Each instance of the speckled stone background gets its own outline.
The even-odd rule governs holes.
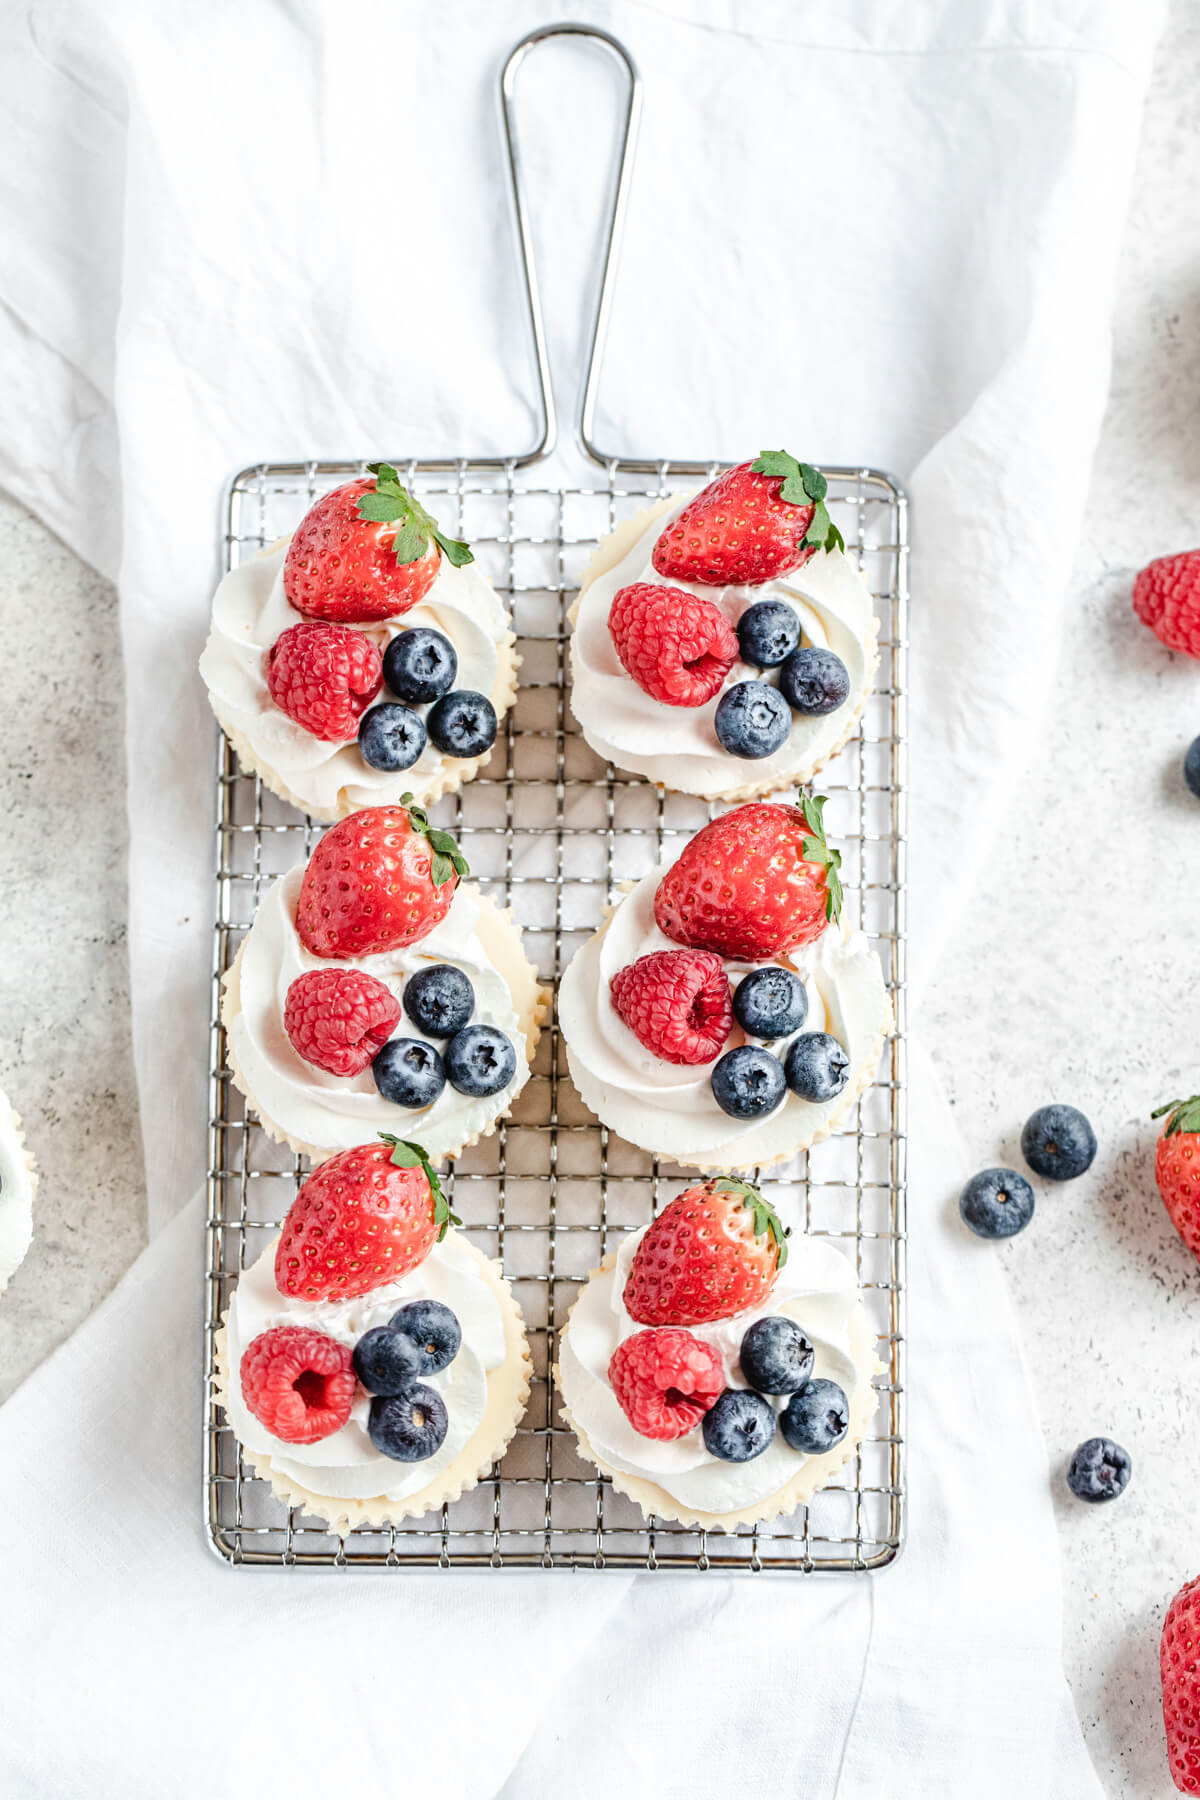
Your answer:
[[[1135,623],[1128,604],[1132,572],[1153,555],[1200,543],[1200,9],[1177,0],[1151,89],[1131,219],[1124,236],[1112,393],[1075,580],[1056,701],[1033,765],[1015,791],[984,885],[921,1008],[919,1027],[936,1055],[974,1166],[1017,1159],[1020,1123],[1051,1097],[1080,1104],[1095,1122],[1102,1147],[1092,1172],[1057,1191],[1041,1183],[1035,1225],[1004,1249],[1049,1446],[1063,1557],[1066,1663],[1092,1754],[1111,1796],[1169,1796],[1157,1697],[1157,1641],[1166,1602],[1181,1581],[1200,1572],[1200,1469],[1194,1425],[1200,1376],[1200,1273],[1169,1227],[1152,1183],[1153,1105],[1200,1086],[1195,917],[1200,880],[1200,806],[1182,786],[1181,755],[1200,728],[1200,668],[1169,656]],[[5,898],[0,984],[0,1081],[22,1114],[42,1171],[34,1248],[0,1304],[0,1397],[14,1389],[110,1289],[144,1242],[144,1190],[128,1020],[121,666],[114,593],[19,508],[0,496],[0,593],[6,648],[0,663],[0,890]],[[1100,1430],[1117,1436],[1134,1454],[1135,1480],[1115,1507],[1088,1510],[1066,1495],[1061,1472],[1076,1441]],[[979,1499],[1004,1534],[1004,1467]],[[1030,506],[1044,503],[1029,469]]]

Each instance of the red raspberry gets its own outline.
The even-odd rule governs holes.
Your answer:
[[[618,591],[609,612],[609,629],[620,662],[633,679],[652,697],[668,705],[694,707],[702,705],[718,693],[738,655],[738,639],[730,622],[712,601],[676,588],[639,582]]]
[[[375,643],[365,634],[334,622],[300,623],[285,630],[266,654],[266,678],[271,699],[297,723],[323,741],[348,741],[356,736],[361,716],[383,685],[382,657]]]
[[[1200,549],[1160,558],[1152,562],[1137,575],[1133,590],[1133,606],[1137,615],[1168,648],[1200,659]]]
[[[644,1437],[661,1440],[677,1439],[693,1429],[717,1400],[725,1387],[723,1365],[716,1349],[679,1327],[643,1330],[620,1342],[610,1361],[608,1376],[619,1404],[636,1431]]]
[[[306,972],[291,983],[285,1000],[284,1027],[293,1048],[306,1062],[340,1076],[355,1076],[367,1068],[392,1033],[401,1016],[401,1006],[384,983],[360,970],[321,969]]]
[[[286,1443],[309,1444],[328,1437],[347,1423],[357,1387],[350,1349],[322,1333],[301,1327],[285,1326],[271,1329],[254,1338],[243,1354],[240,1371],[242,1394],[248,1409],[272,1435]]]
[[[733,1019],[730,986],[721,958],[714,953],[690,949],[652,952],[616,973],[611,981],[611,997],[618,1014],[643,1045],[664,1060],[677,1064],[703,1064],[716,1060],[732,1030]]]

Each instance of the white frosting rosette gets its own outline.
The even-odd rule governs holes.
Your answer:
[[[727,1387],[748,1387],[739,1367],[739,1348],[746,1331],[759,1318],[782,1314],[801,1326],[815,1352],[813,1377],[834,1381],[847,1393],[851,1429],[834,1451],[809,1456],[792,1449],[779,1431],[761,1454],[741,1464],[720,1460],[706,1449],[699,1424],[679,1439],[659,1440],[640,1435],[621,1408],[607,1375],[616,1346],[645,1327],[629,1316],[622,1299],[630,1265],[647,1227],[625,1237],[618,1252],[590,1274],[573,1306],[561,1338],[555,1374],[564,1405],[564,1417],[578,1437],[583,1453],[613,1479],[614,1485],[655,1515],[714,1528],[779,1517],[809,1498],[853,1455],[877,1404],[871,1380],[879,1368],[874,1336],[860,1299],[852,1266],[832,1244],[811,1236],[791,1237],[787,1260],[764,1303],[729,1318],[685,1328],[719,1354]],[[778,1415],[788,1398],[763,1396]]]
[[[665,526],[691,498],[677,497],[643,511],[617,528],[601,545],[573,609],[571,708],[590,747],[602,758],[669,789],[715,800],[744,799],[805,783],[853,735],[869,695],[878,658],[878,625],[869,591],[853,561],[840,550],[819,551],[795,573],[754,586],[712,587],[660,575],[651,562],[653,547]],[[789,737],[779,750],[759,761],[734,757],[718,743],[713,722],[721,692],[700,706],[670,706],[652,697],[623,669],[608,628],[609,612],[618,590],[634,583],[652,583],[701,595],[716,604],[734,627],[747,607],[764,600],[781,600],[796,612],[804,644],[834,651],[845,665],[851,681],[848,699],[833,712],[818,717],[794,713]],[[778,670],[762,670],[739,661],[732,666],[721,693],[737,682],[756,680],[777,684]]]
[[[28,1251],[32,1240],[32,1206],[37,1177],[33,1162],[26,1148],[19,1117],[10,1105],[4,1093],[0,1090],[0,1292],[4,1288]]]
[[[246,1458],[283,1499],[340,1525],[397,1522],[460,1496],[502,1455],[520,1420],[529,1391],[531,1364],[521,1312],[497,1266],[452,1228],[417,1267],[398,1280],[351,1300],[312,1302],[280,1295],[274,1280],[274,1242],[240,1278],[219,1335],[216,1393]],[[444,1399],[448,1422],[446,1437],[434,1455],[419,1462],[400,1462],[379,1452],[366,1431],[371,1397],[359,1388],[346,1425],[310,1445],[278,1440],[249,1410],[240,1391],[242,1353],[257,1336],[276,1327],[297,1326],[324,1334],[351,1349],[368,1330],[385,1324],[402,1305],[421,1298],[439,1301],[452,1309],[462,1330],[461,1347],[445,1369],[421,1378]]]
[[[363,758],[356,742],[330,742],[317,738],[274,703],[267,688],[265,655],[285,630],[304,621],[287,599],[282,575],[290,536],[225,575],[214,598],[210,633],[199,666],[215,715],[235,745],[244,768],[258,772],[268,787],[315,818],[333,821],[361,808],[393,803],[410,790],[423,805],[451,792],[475,774],[487,757],[463,759],[445,756],[428,742],[414,765],[400,772],[374,769]],[[382,653],[395,635],[417,626],[435,629],[452,641],[459,659],[455,687],[487,694],[501,717],[515,697],[518,664],[507,614],[494,589],[474,562],[457,568],[443,554],[434,583],[420,602],[395,619],[348,626],[371,637]]]
[[[227,977],[222,1010],[230,1070],[267,1132],[317,1161],[386,1132],[418,1136],[431,1157],[451,1156],[495,1127],[527,1082],[545,1008],[543,993],[522,948],[519,927],[473,884],[460,882],[445,918],[415,944],[355,959],[324,960],[307,950],[296,928],[296,909],[305,870],[301,865],[278,878],[262,899],[250,930]],[[291,1044],[283,1024],[288,989],[298,977],[314,969],[360,969],[380,981],[400,1001],[407,978],[439,962],[452,965],[466,973],[476,994],[472,1023],[490,1025],[504,1032],[516,1050],[516,1072],[505,1088],[489,1096],[467,1096],[448,1083],[426,1109],[407,1109],[383,1099],[369,1066],[356,1076],[339,1076],[306,1062]],[[403,1011],[392,1036],[419,1039],[425,1035]]]
[[[609,992],[613,975],[654,951],[681,949],[655,923],[654,904],[658,885],[672,864],[669,860],[639,882],[614,907],[601,930],[580,947],[565,972],[559,988],[558,1013],[572,1079],[586,1106],[625,1140],[654,1154],[707,1170],[751,1169],[783,1160],[835,1130],[873,1078],[884,1038],[891,1025],[891,1008],[878,958],[863,933],[830,923],[814,942],[774,959],[800,976],[809,999],[803,1032],[830,1032],[851,1058],[848,1082],[836,1099],[815,1104],[788,1090],[776,1109],[764,1118],[737,1121],[720,1108],[711,1090],[712,1064],[672,1064],[645,1047],[616,1011]],[[764,964],[724,959],[732,983],[751,968]],[[752,1041],[735,1025],[724,1050]],[[791,1038],[769,1044],[771,1052],[784,1060]]]

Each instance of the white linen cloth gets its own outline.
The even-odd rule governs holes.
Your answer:
[[[231,469],[255,457],[513,451],[534,435],[493,94],[502,54],[521,31],[556,16],[549,4],[278,0],[196,9],[176,0],[17,0],[0,13],[0,85],[12,145],[0,168],[0,363],[10,400],[0,432],[0,480],[119,585],[127,683],[134,1026],[154,1242],[107,1304],[0,1412],[0,1470],[11,1553],[0,1575],[0,1790],[14,1795],[313,1794],[358,1787],[533,1800],[549,1792],[837,1796],[1091,1796],[1096,1790],[1060,1671],[1058,1572],[1044,1454],[996,1261],[947,1212],[967,1169],[927,1063],[914,1057],[910,1279],[912,1540],[899,1566],[876,1579],[800,1582],[603,1577],[317,1577],[221,1569],[203,1552],[198,1521],[199,1211],[210,934],[210,722],[195,668],[215,577],[215,497]],[[585,0],[571,14],[617,31],[643,66],[648,105],[604,389],[602,441],[624,451],[735,457],[779,441],[817,460],[882,462],[908,479],[914,499],[914,957],[927,967],[1003,809],[1004,788],[1047,693],[1106,377],[1113,270],[1159,9],[1102,0],[792,6],[783,0]],[[558,45],[528,64],[520,95],[557,362],[577,363],[581,288],[593,251],[617,83],[594,51]]]

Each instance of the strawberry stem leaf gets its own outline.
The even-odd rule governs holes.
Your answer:
[[[437,1241],[442,1241],[450,1224],[461,1225],[462,1221],[451,1210],[442,1188],[439,1176],[433,1166],[426,1150],[418,1144],[386,1133],[379,1133],[381,1140],[391,1147],[390,1163],[401,1168],[422,1168],[428,1183],[434,1205],[434,1221],[439,1227]]]
[[[413,831],[428,838],[431,852],[431,877],[435,888],[441,887],[456,874],[462,878],[470,874],[468,862],[451,834],[439,828],[431,827],[426,809],[416,804],[413,793],[407,792],[401,795],[400,804],[406,809]]]
[[[832,923],[836,923],[840,918],[844,902],[844,891],[840,875],[841,853],[827,844],[823,815],[827,797],[801,793],[799,800],[800,808],[809,832],[804,839],[804,853],[807,861],[824,867],[826,874],[826,917]]]
[[[1174,1100],[1156,1109],[1150,1116],[1154,1120],[1169,1114],[1163,1135],[1168,1136],[1182,1132],[1187,1133],[1200,1132],[1200,1096],[1193,1096],[1185,1100]]]
[[[392,465],[381,462],[367,465],[376,480],[376,489],[361,496],[358,503],[359,516],[368,522],[397,525],[393,547],[397,564],[403,566],[417,561],[427,553],[431,539],[437,544],[453,566],[458,567],[475,560],[468,544],[443,534],[432,517],[401,483],[398,473]]]
[[[778,497],[785,502],[800,507],[812,507],[812,515],[802,540],[804,544],[824,549],[827,553],[836,548],[844,551],[844,536],[832,521],[826,503],[828,484],[823,474],[811,464],[800,462],[786,451],[763,451],[751,466],[753,471],[782,481]]]
[[[788,1255],[787,1237],[789,1233],[770,1204],[756,1187],[736,1176],[719,1177],[713,1184],[713,1192],[736,1194],[752,1213],[754,1234],[757,1238],[767,1233],[773,1241],[776,1251],[776,1272],[784,1268]]]

